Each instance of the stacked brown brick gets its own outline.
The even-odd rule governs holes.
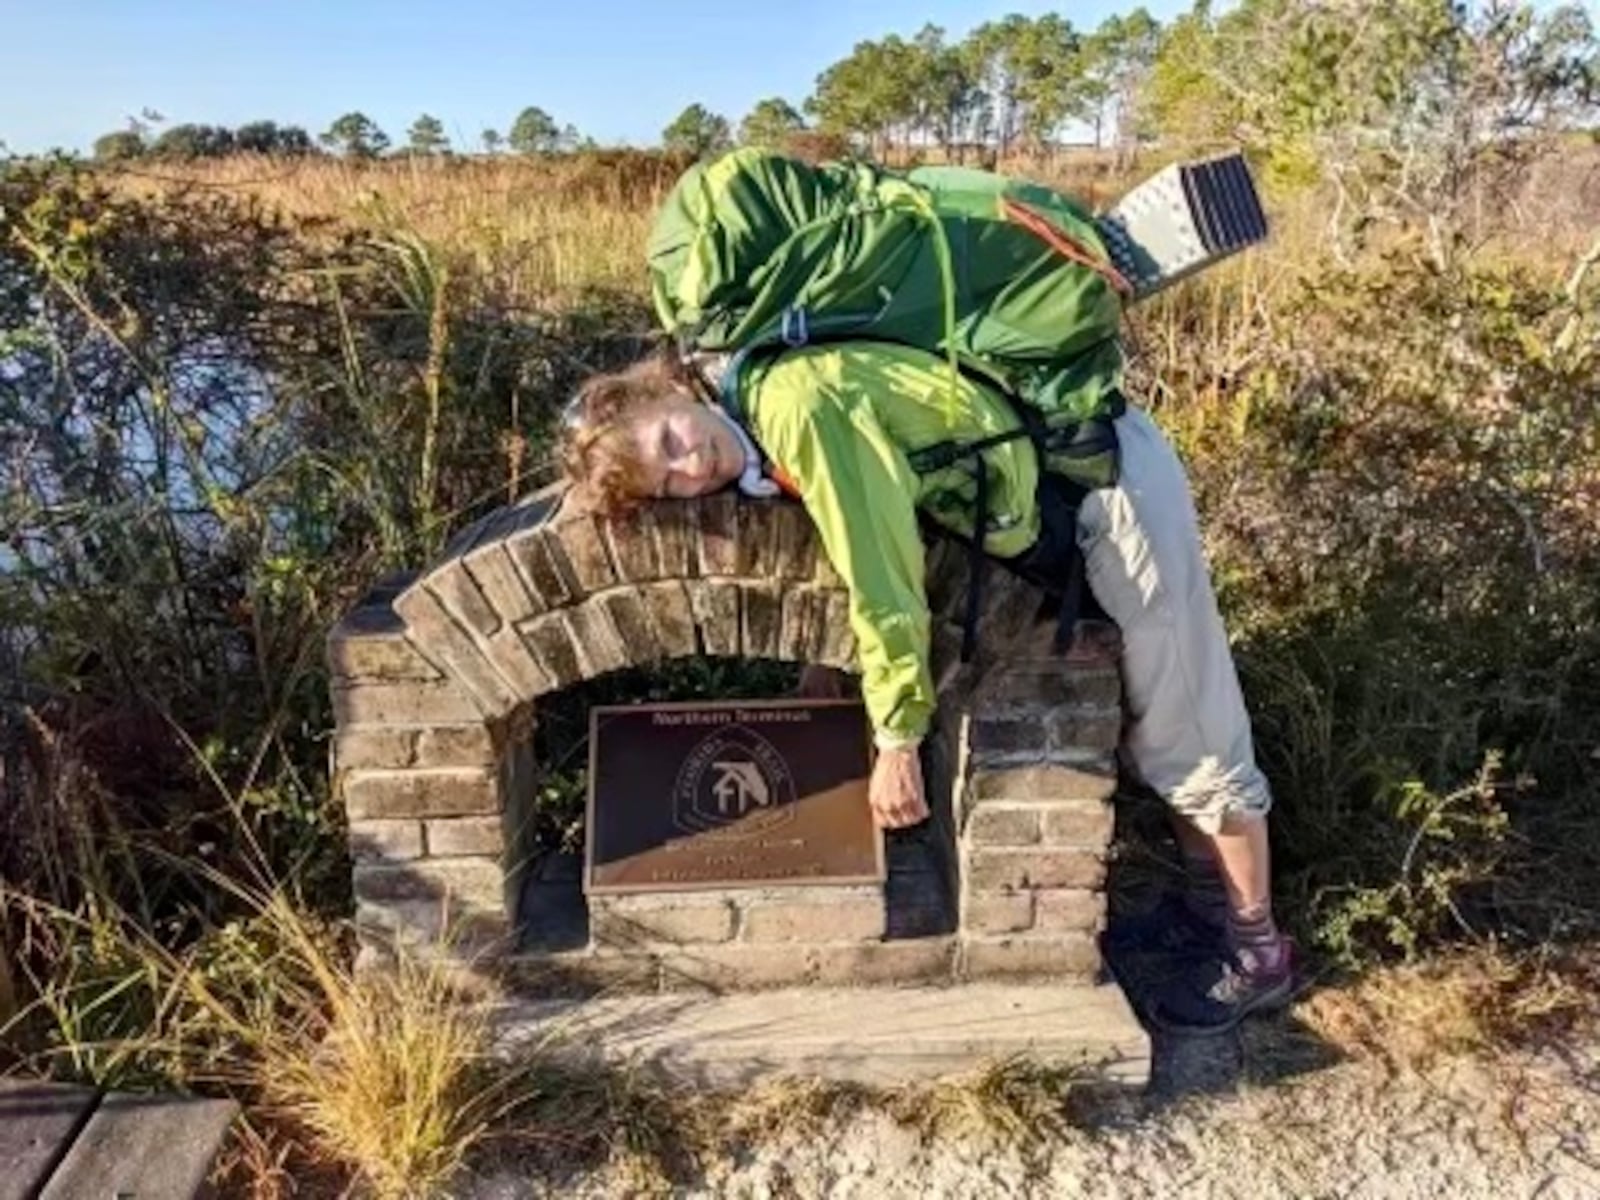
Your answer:
[[[955,973],[962,978],[1043,977],[1092,979],[1100,974],[1098,935],[1104,927],[1106,858],[1113,830],[1114,756],[1121,725],[1118,635],[1111,625],[1085,622],[1070,657],[1055,652],[1056,623],[1032,588],[1002,571],[988,569],[977,663],[962,666],[956,659],[967,598],[968,560],[965,551],[943,543],[929,557],[929,597],[934,610],[940,710],[930,749],[931,783],[944,796],[956,850],[955,886],[960,900]]]
[[[727,494],[685,502],[660,502],[623,521],[593,517],[551,490],[492,514],[456,537],[430,571],[375,590],[329,638],[337,728],[332,767],[349,815],[359,921],[370,934],[432,944],[451,925],[463,954],[508,951],[530,850],[521,837],[533,768],[530,736],[538,697],[615,669],[699,653],[853,666],[844,589],[822,555],[803,509],[787,501],[753,502]],[[929,747],[930,790],[960,825],[944,829],[959,854],[962,935],[895,940],[881,888],[751,889],[599,899],[592,905],[592,958],[647,963],[650,981],[665,986],[688,979],[731,985],[802,981],[885,982],[903,978],[1015,972],[1082,974],[1092,971],[1110,787],[1108,757],[1116,732],[1116,677],[1109,660],[1069,662],[1041,658],[1036,594],[993,572],[979,664],[954,665],[966,558],[943,547],[929,558],[942,722]],[[890,891],[921,888],[925,879],[891,871]]]
[[[1101,963],[1096,939],[1104,924],[1105,852],[1112,834],[1115,773],[1112,756],[1119,734],[1119,680],[1113,655],[1090,651],[1075,660],[1057,659],[1015,664],[994,670],[979,687],[966,720],[967,771],[960,782],[961,968],[967,976],[1022,975],[1095,976]]]

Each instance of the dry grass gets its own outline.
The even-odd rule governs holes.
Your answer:
[[[439,1182],[448,1179],[491,1128],[514,1084],[488,1068],[488,1035],[482,1011],[458,997],[441,976],[421,966],[403,964],[394,974],[354,979],[340,971],[324,980],[331,1008],[326,1036],[313,1054],[300,1038],[271,1038],[264,1047],[262,1071],[267,1097],[312,1133],[329,1154],[357,1166],[379,1197],[429,1195]]]
[[[508,1063],[493,1056],[489,1012],[477,997],[464,992],[454,972],[400,953],[389,970],[358,973],[279,892],[262,900],[261,915],[282,946],[276,1003],[268,1009],[241,1005],[239,997],[216,990],[204,976],[179,976],[174,982],[188,989],[200,1008],[225,1028],[251,1056],[251,1090],[261,1097],[260,1110],[276,1128],[302,1131],[301,1154],[315,1164],[341,1166],[359,1177],[373,1196],[386,1200],[436,1195],[467,1159],[532,1093],[531,1058]],[[244,1160],[263,1191],[272,1174],[271,1143],[257,1136]]]
[[[1600,965],[1589,956],[1558,956],[1550,951],[1510,954],[1492,944],[1420,963],[1372,970],[1350,985],[1319,992],[1296,1010],[1311,1031],[1345,1054],[1383,1059],[1395,1068],[1422,1069],[1451,1056],[1486,1053],[1533,1044],[1579,1027],[1594,1028],[1600,1016]]]
[[[883,1088],[812,1078],[776,1079],[742,1091],[694,1092],[632,1068],[601,1065],[554,1067],[547,1062],[530,1073],[536,1095],[493,1139],[499,1152],[485,1155],[479,1163],[488,1173],[536,1169],[550,1178],[603,1169],[621,1195],[668,1195],[677,1183],[715,1162],[732,1160],[759,1147],[828,1137],[862,1113],[875,1112],[916,1133],[921,1143],[958,1142],[1035,1151],[1065,1135],[1077,1121],[1080,1072],[1011,1058],[944,1079]]]
[[[494,1056],[488,1009],[458,984],[459,973],[400,953],[388,972],[355,972],[339,930],[301,912],[293,899],[281,891],[255,897],[256,914],[246,925],[219,931],[181,954],[168,951],[106,911],[86,919],[33,907],[34,918],[69,925],[114,963],[121,977],[36,981],[38,997],[17,1020],[42,1017],[62,1031],[56,1061],[73,1078],[92,1077],[125,1086],[155,1080],[230,1094],[245,1104],[245,1116],[222,1165],[229,1193],[268,1196],[342,1193],[353,1180],[378,1200],[433,1196],[538,1090],[539,1044],[512,1062]],[[154,1001],[122,1023],[128,1031],[96,1037],[70,1023],[113,1000],[138,1008],[139,997]],[[238,884],[219,880],[217,885],[242,894]]]
[[[716,1143],[713,1107],[706,1097],[674,1089],[652,1075],[625,1065],[544,1061],[529,1068],[527,1099],[498,1131],[498,1136],[481,1164],[487,1168],[526,1171],[531,1167],[548,1176],[607,1169],[629,1195],[653,1195],[669,1190],[673,1180],[684,1177]]]
[[[130,164],[115,168],[117,181],[137,194],[215,193],[254,198],[290,218],[331,219],[351,228],[382,234],[406,231],[448,257],[464,256],[475,278],[513,282],[512,298],[531,308],[587,288],[614,288],[643,295],[645,241],[653,215],[685,163],[680,159],[643,152],[528,159],[397,159],[362,163],[330,158],[286,161],[251,155],[190,162]],[[1060,186],[1096,208],[1109,202],[1158,166],[1153,160],[1125,179],[1110,174],[1099,165],[1064,156],[1050,161],[1017,160],[1004,168]],[[1292,198],[1281,209],[1294,231],[1271,273],[1281,274],[1315,235],[1308,216],[1315,210]]]
[[[925,1084],[896,1088],[882,1096],[883,1107],[897,1122],[917,1130],[925,1142],[954,1139],[979,1141],[1028,1148],[1065,1134],[1074,1119],[1074,1093],[1086,1074],[1077,1068],[1049,1066],[1022,1058],[1010,1058],[985,1065],[967,1073]]]
[[[563,303],[575,294],[596,288],[645,295],[644,245],[654,212],[684,166],[685,160],[650,152],[618,151],[539,158],[424,158],[353,162],[330,157],[287,161],[252,154],[192,162],[153,162],[116,167],[116,179],[135,193],[223,194],[253,198],[293,218],[323,220],[381,236],[404,234],[418,239],[493,291],[507,308],[534,311]],[[1304,190],[1267,197],[1273,224],[1273,243],[1143,309],[1136,333],[1149,360],[1161,367],[1156,391],[1183,391],[1185,362],[1225,363],[1230,373],[1248,368],[1275,300],[1327,258],[1327,204],[1319,193]],[[1586,243],[1587,222],[1533,190],[1503,213],[1499,228],[1523,260],[1533,256],[1567,268]],[[1153,156],[1122,177],[1091,157],[1063,155],[1047,160],[1016,159],[1000,169],[1038,179],[1077,195],[1092,207],[1104,206],[1164,164]],[[1581,170],[1569,162],[1566,183],[1593,189],[1600,172],[1600,153],[1589,153]]]
[[[702,1119],[701,1127],[718,1130],[721,1137],[740,1143],[759,1143],[781,1138],[812,1138],[858,1112],[871,1109],[916,1132],[924,1143],[956,1140],[1027,1148],[1064,1134],[1076,1121],[1076,1094],[1087,1075],[1080,1068],[1052,1066],[1017,1057],[994,1061],[949,1077],[883,1088],[814,1079],[778,1080],[739,1095],[714,1098],[708,1102],[716,1111],[715,1119]]]
[[[681,166],[672,160],[640,155],[609,159],[497,160],[405,160],[358,164],[330,158],[286,162],[254,156],[119,168],[118,179],[133,191],[144,193],[199,192],[250,196],[292,218],[332,219],[356,229],[383,235],[403,232],[418,238],[497,290],[500,301],[511,308],[538,309],[583,290],[596,288],[643,292],[644,246],[650,218]]]

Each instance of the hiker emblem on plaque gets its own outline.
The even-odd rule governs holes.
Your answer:
[[[685,833],[717,834],[726,837],[747,837],[773,830],[793,820],[796,800],[794,781],[782,755],[768,740],[752,730],[738,725],[711,733],[692,750],[677,775],[673,788],[674,824]]]

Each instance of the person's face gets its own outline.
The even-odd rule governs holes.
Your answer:
[[[686,397],[673,397],[654,404],[641,415],[633,427],[639,458],[644,468],[643,484],[649,496],[685,498],[714,492],[736,480],[744,466],[743,451],[736,435],[726,422],[704,405]]]

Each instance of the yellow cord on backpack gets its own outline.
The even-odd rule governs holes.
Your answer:
[[[956,419],[960,398],[959,386],[961,378],[959,358],[956,345],[956,288],[951,250],[943,223],[925,194],[913,185],[906,185],[905,190],[895,192],[895,198],[905,197],[913,211],[929,225],[940,276],[948,384],[949,418]]]

